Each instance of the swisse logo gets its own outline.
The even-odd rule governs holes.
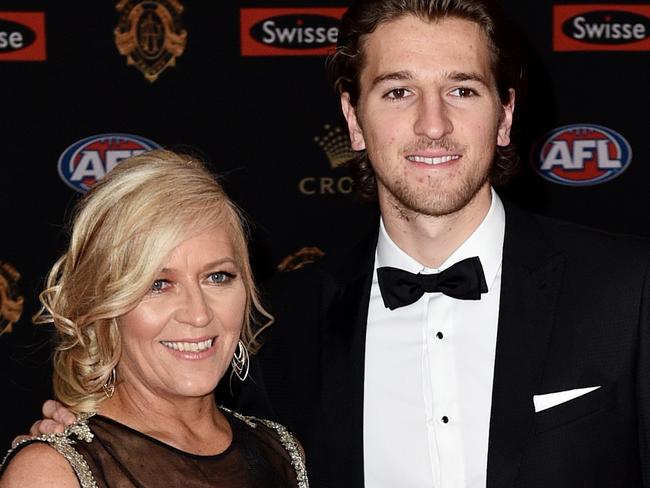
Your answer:
[[[629,166],[632,156],[632,151],[630,145],[624,137],[612,129],[592,124],[575,124],[557,128],[546,135],[536,144],[533,150],[531,160],[535,169],[543,178],[556,183],[572,186],[585,186],[603,183],[617,177]]]
[[[122,160],[145,152],[160,147],[157,143],[143,137],[128,134],[108,133],[89,137],[76,142],[68,147],[61,155],[58,162],[58,171],[61,178],[68,186],[77,191],[83,193],[89,190],[96,182],[100,180]]]
[[[13,52],[27,47],[33,43],[36,38],[36,33],[27,26],[0,18],[0,53]]]
[[[245,56],[305,55],[327,55],[336,43],[340,19],[346,8],[245,8],[240,10],[241,32],[241,53]]]
[[[603,11],[598,11],[575,17],[564,22],[562,30],[566,35],[574,39],[588,42],[604,44],[622,44],[645,39],[649,31],[650,19],[640,15],[627,12]]]
[[[44,13],[40,12],[0,12],[0,61],[42,61],[46,59],[45,44],[45,34]]]
[[[555,51],[615,50],[622,50],[643,51],[650,50],[650,5],[556,5],[554,9],[554,29],[553,42]]]
[[[309,49],[332,45],[336,43],[338,32],[338,22],[334,19],[328,17],[313,15],[283,15],[275,18],[259,22],[251,28],[251,35],[258,41],[270,46],[283,47],[290,49]]]

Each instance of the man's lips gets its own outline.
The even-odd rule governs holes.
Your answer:
[[[461,155],[457,154],[431,155],[419,155],[412,154],[410,155],[406,155],[406,159],[412,162],[425,164],[432,165],[437,165],[460,159]]]

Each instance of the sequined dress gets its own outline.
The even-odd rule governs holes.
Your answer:
[[[35,442],[47,442],[64,456],[70,463],[82,488],[181,486],[191,488],[242,488],[246,487],[265,488],[309,488],[302,452],[293,436],[282,425],[269,421],[240,415],[225,409],[221,409],[231,426],[233,437],[231,445],[221,454],[205,456],[187,453],[139,432],[109,418],[98,415],[88,417],[71,426],[62,434],[50,434],[23,442],[8,453],[3,462],[2,468],[8,464],[15,453],[26,445]]]

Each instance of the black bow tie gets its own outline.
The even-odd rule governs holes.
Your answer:
[[[426,292],[439,292],[454,298],[466,300],[480,300],[481,294],[488,291],[480,259],[475,256],[458,262],[441,272],[434,274],[414,274],[397,268],[383,267],[376,269],[381,293],[385,306],[391,310],[414,303]]]

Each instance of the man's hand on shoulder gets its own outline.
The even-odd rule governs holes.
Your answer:
[[[66,427],[75,422],[76,418],[75,414],[58,402],[53,400],[48,400],[43,404],[42,411],[44,418],[35,422],[30,429],[30,435],[25,435],[17,436],[12,442],[12,447],[15,447],[20,441],[28,439],[31,436],[38,436],[43,434],[58,433],[62,433]]]

